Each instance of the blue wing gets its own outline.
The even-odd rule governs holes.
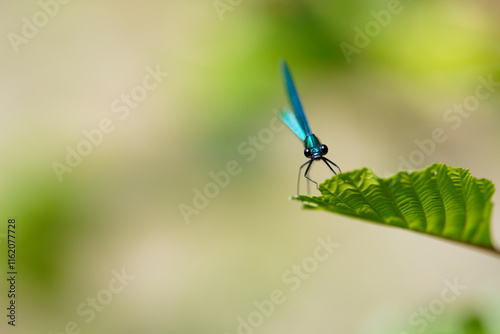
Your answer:
[[[296,121],[301,128],[303,133],[307,134],[311,133],[310,127],[304,112],[296,89],[293,81],[292,76],[286,61],[282,60],[281,63],[281,67],[284,81],[290,102],[294,112]],[[292,129],[300,138],[300,135],[292,128]],[[282,118],[286,124],[290,127],[290,125]]]
[[[303,128],[300,124],[295,114],[291,110],[287,108],[283,108],[280,112],[279,116],[284,123],[298,136],[301,141],[305,141],[306,134]]]

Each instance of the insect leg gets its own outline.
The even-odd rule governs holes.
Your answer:
[[[308,176],[307,175],[308,172],[311,164],[313,160],[309,160],[300,166],[298,175],[297,190],[297,194],[298,198],[300,195],[299,188],[300,184],[300,180],[301,172],[303,168],[303,167],[307,165],[306,171],[304,175],[306,178],[310,180]]]
[[[309,163],[304,174],[304,177],[315,184],[316,186],[317,189],[318,187],[318,183],[310,178],[309,179],[308,173],[313,161],[315,160],[311,159],[309,162]]]
[[[341,171],[340,167],[333,162],[327,158],[325,157],[321,157],[322,159],[325,163],[336,176],[337,174],[328,163],[329,163],[336,167],[339,171],[340,173]]]

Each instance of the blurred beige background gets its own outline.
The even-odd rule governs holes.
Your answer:
[[[197,1],[95,2],[43,0],[3,3],[1,12],[1,158],[0,193],[3,246],[7,219],[15,216],[18,226],[18,315],[16,328],[11,328],[2,313],[1,333],[212,333],[216,334],[319,333],[438,333],[466,333],[463,324],[477,316],[492,333],[500,332],[495,315],[500,311],[500,258],[429,237],[325,213],[304,211],[288,197],[295,194],[298,167],[305,161],[302,145],[292,133],[275,122],[275,110],[287,104],[278,67],[279,58],[288,59],[313,131],[330,149],[328,156],[346,171],[368,166],[381,176],[393,175],[408,160],[416,170],[437,162],[470,169],[474,176],[487,178],[499,185],[500,100],[499,69],[500,7],[496,1],[234,1]],[[451,303],[438,302],[448,283],[457,280],[464,288]],[[496,207],[491,221],[496,245],[500,248],[500,216]],[[331,176],[317,163],[312,174],[318,179]],[[429,307],[434,310],[432,321],[414,313]],[[7,283],[2,279],[2,310],[7,306]],[[443,129],[446,139],[430,142],[436,129]],[[209,191],[209,198],[196,197],[197,191]],[[219,187],[212,186],[214,174],[219,176]]]

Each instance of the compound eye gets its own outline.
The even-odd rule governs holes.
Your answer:
[[[325,145],[321,145],[320,149],[320,153],[323,155],[326,155],[328,152],[328,147]]]
[[[310,158],[312,155],[312,153],[310,149],[308,148],[307,147],[304,151],[304,154],[306,158]]]

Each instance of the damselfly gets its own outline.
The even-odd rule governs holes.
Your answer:
[[[307,119],[304,112],[296,89],[292,77],[289,67],[285,61],[281,61],[281,69],[286,90],[293,112],[287,108],[283,108],[280,113],[280,117],[285,124],[293,131],[304,144],[304,154],[309,160],[300,166],[299,170],[297,186],[297,195],[299,196],[300,175],[303,168],[306,167],[304,177],[308,180],[312,182],[318,187],[318,183],[309,177],[309,172],[313,161],[322,160],[336,176],[336,173],[332,167],[333,164],[341,173],[340,168],[333,162],[324,156],[328,153],[328,147],[319,141],[315,134],[312,133]]]

